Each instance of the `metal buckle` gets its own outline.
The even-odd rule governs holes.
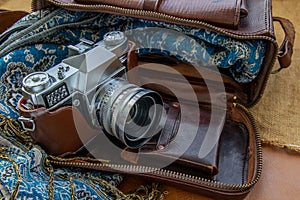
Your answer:
[[[31,132],[35,131],[35,126],[36,128],[34,120],[30,118],[22,117],[22,116],[17,119],[21,122],[21,124],[24,130],[31,131]],[[31,126],[28,126],[28,124],[31,124]]]

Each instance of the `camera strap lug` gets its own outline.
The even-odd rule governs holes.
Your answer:
[[[22,126],[22,127],[24,130],[32,132],[35,131],[35,126],[36,128],[34,120],[31,118],[27,118],[22,116],[17,119],[20,121],[20,122]]]

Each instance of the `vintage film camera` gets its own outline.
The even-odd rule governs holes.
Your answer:
[[[57,65],[45,72],[35,72],[26,76],[23,80],[22,95],[28,100],[23,106],[29,110],[38,107],[45,107],[49,110],[54,110],[69,105],[77,108],[94,127],[103,129],[111,135],[117,138],[130,148],[137,148],[143,145],[159,132],[162,127],[165,113],[164,111],[162,98],[157,92],[143,88],[128,82],[126,76],[126,67],[121,63],[126,63],[126,57],[128,49],[128,40],[123,32],[114,31],[106,34],[103,40],[95,44],[92,42],[84,39],[78,44],[74,46],[69,46],[69,57]],[[25,123],[24,117],[20,116],[21,123]]]

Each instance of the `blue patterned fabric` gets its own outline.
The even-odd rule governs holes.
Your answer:
[[[266,49],[266,42],[262,40],[247,40],[239,41],[214,32],[160,22],[156,22],[100,13],[67,11],[63,9],[48,10],[29,14],[0,36],[0,113],[4,116],[14,119],[18,117],[17,103],[21,96],[21,87],[22,79],[29,73],[36,71],[44,71],[61,62],[68,54],[67,45],[78,43],[80,38],[84,38],[94,41],[100,41],[106,32],[114,30],[128,31],[148,27],[157,27],[181,32],[191,37],[184,39],[167,34],[163,31],[156,31],[150,39],[148,34],[132,34],[133,39],[141,48],[146,47],[139,53],[147,54],[153,51],[171,56],[176,56],[182,60],[192,62],[199,59],[205,62],[214,64],[221,68],[228,69],[228,73],[237,81],[243,83],[252,81],[257,75],[262,65]],[[49,181],[51,177],[51,168],[46,159],[47,155],[38,147],[28,148],[17,142],[16,136],[6,137],[1,133],[0,142],[1,150],[0,167],[0,194],[4,197],[13,194],[20,198],[49,199]],[[104,174],[100,172],[61,168],[53,171],[54,199],[70,199],[72,195],[77,199],[108,199],[110,198],[100,180],[108,181],[113,185],[117,185],[122,179],[120,175]]]
[[[64,199],[114,199],[109,188],[113,188],[122,181],[122,176],[115,174],[109,174],[98,171],[87,170],[76,168],[54,168],[49,164],[46,153],[37,146],[30,147],[27,145],[26,139],[21,140],[11,131],[18,126],[11,125],[11,120],[2,115],[1,114],[0,131],[1,129],[0,140],[0,198],[9,199]]]

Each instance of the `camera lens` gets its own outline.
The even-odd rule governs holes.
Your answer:
[[[155,105],[153,104],[155,103],[154,100],[146,96],[138,100],[131,109],[128,116],[126,120],[126,124],[129,128],[131,124],[132,125],[144,126],[149,125],[151,121],[151,117],[153,116],[153,112],[149,112],[151,111],[150,108]]]
[[[126,122],[128,123],[132,122],[132,120],[136,118],[137,112],[137,105],[135,104],[131,109],[128,117]]]
[[[96,108],[96,116],[100,125],[110,134],[121,140],[124,144],[131,148],[137,148],[143,145],[159,132],[162,127],[162,121],[164,118],[164,113],[163,102],[160,95],[154,91],[145,89],[129,83],[127,81],[120,79],[112,79],[101,87],[98,91],[95,102]]]
[[[152,95],[148,93],[149,94],[145,94],[138,99],[129,112],[129,114],[126,119],[126,122],[123,127],[124,131],[124,136],[127,143],[133,143],[137,142],[142,138],[150,138],[154,135],[150,135],[150,133],[148,129],[153,127],[152,123],[156,122],[155,121],[155,118],[160,116],[156,116],[158,110],[157,109],[155,104],[157,100]],[[121,120],[120,123],[122,123]],[[139,95],[141,94],[136,94]]]

